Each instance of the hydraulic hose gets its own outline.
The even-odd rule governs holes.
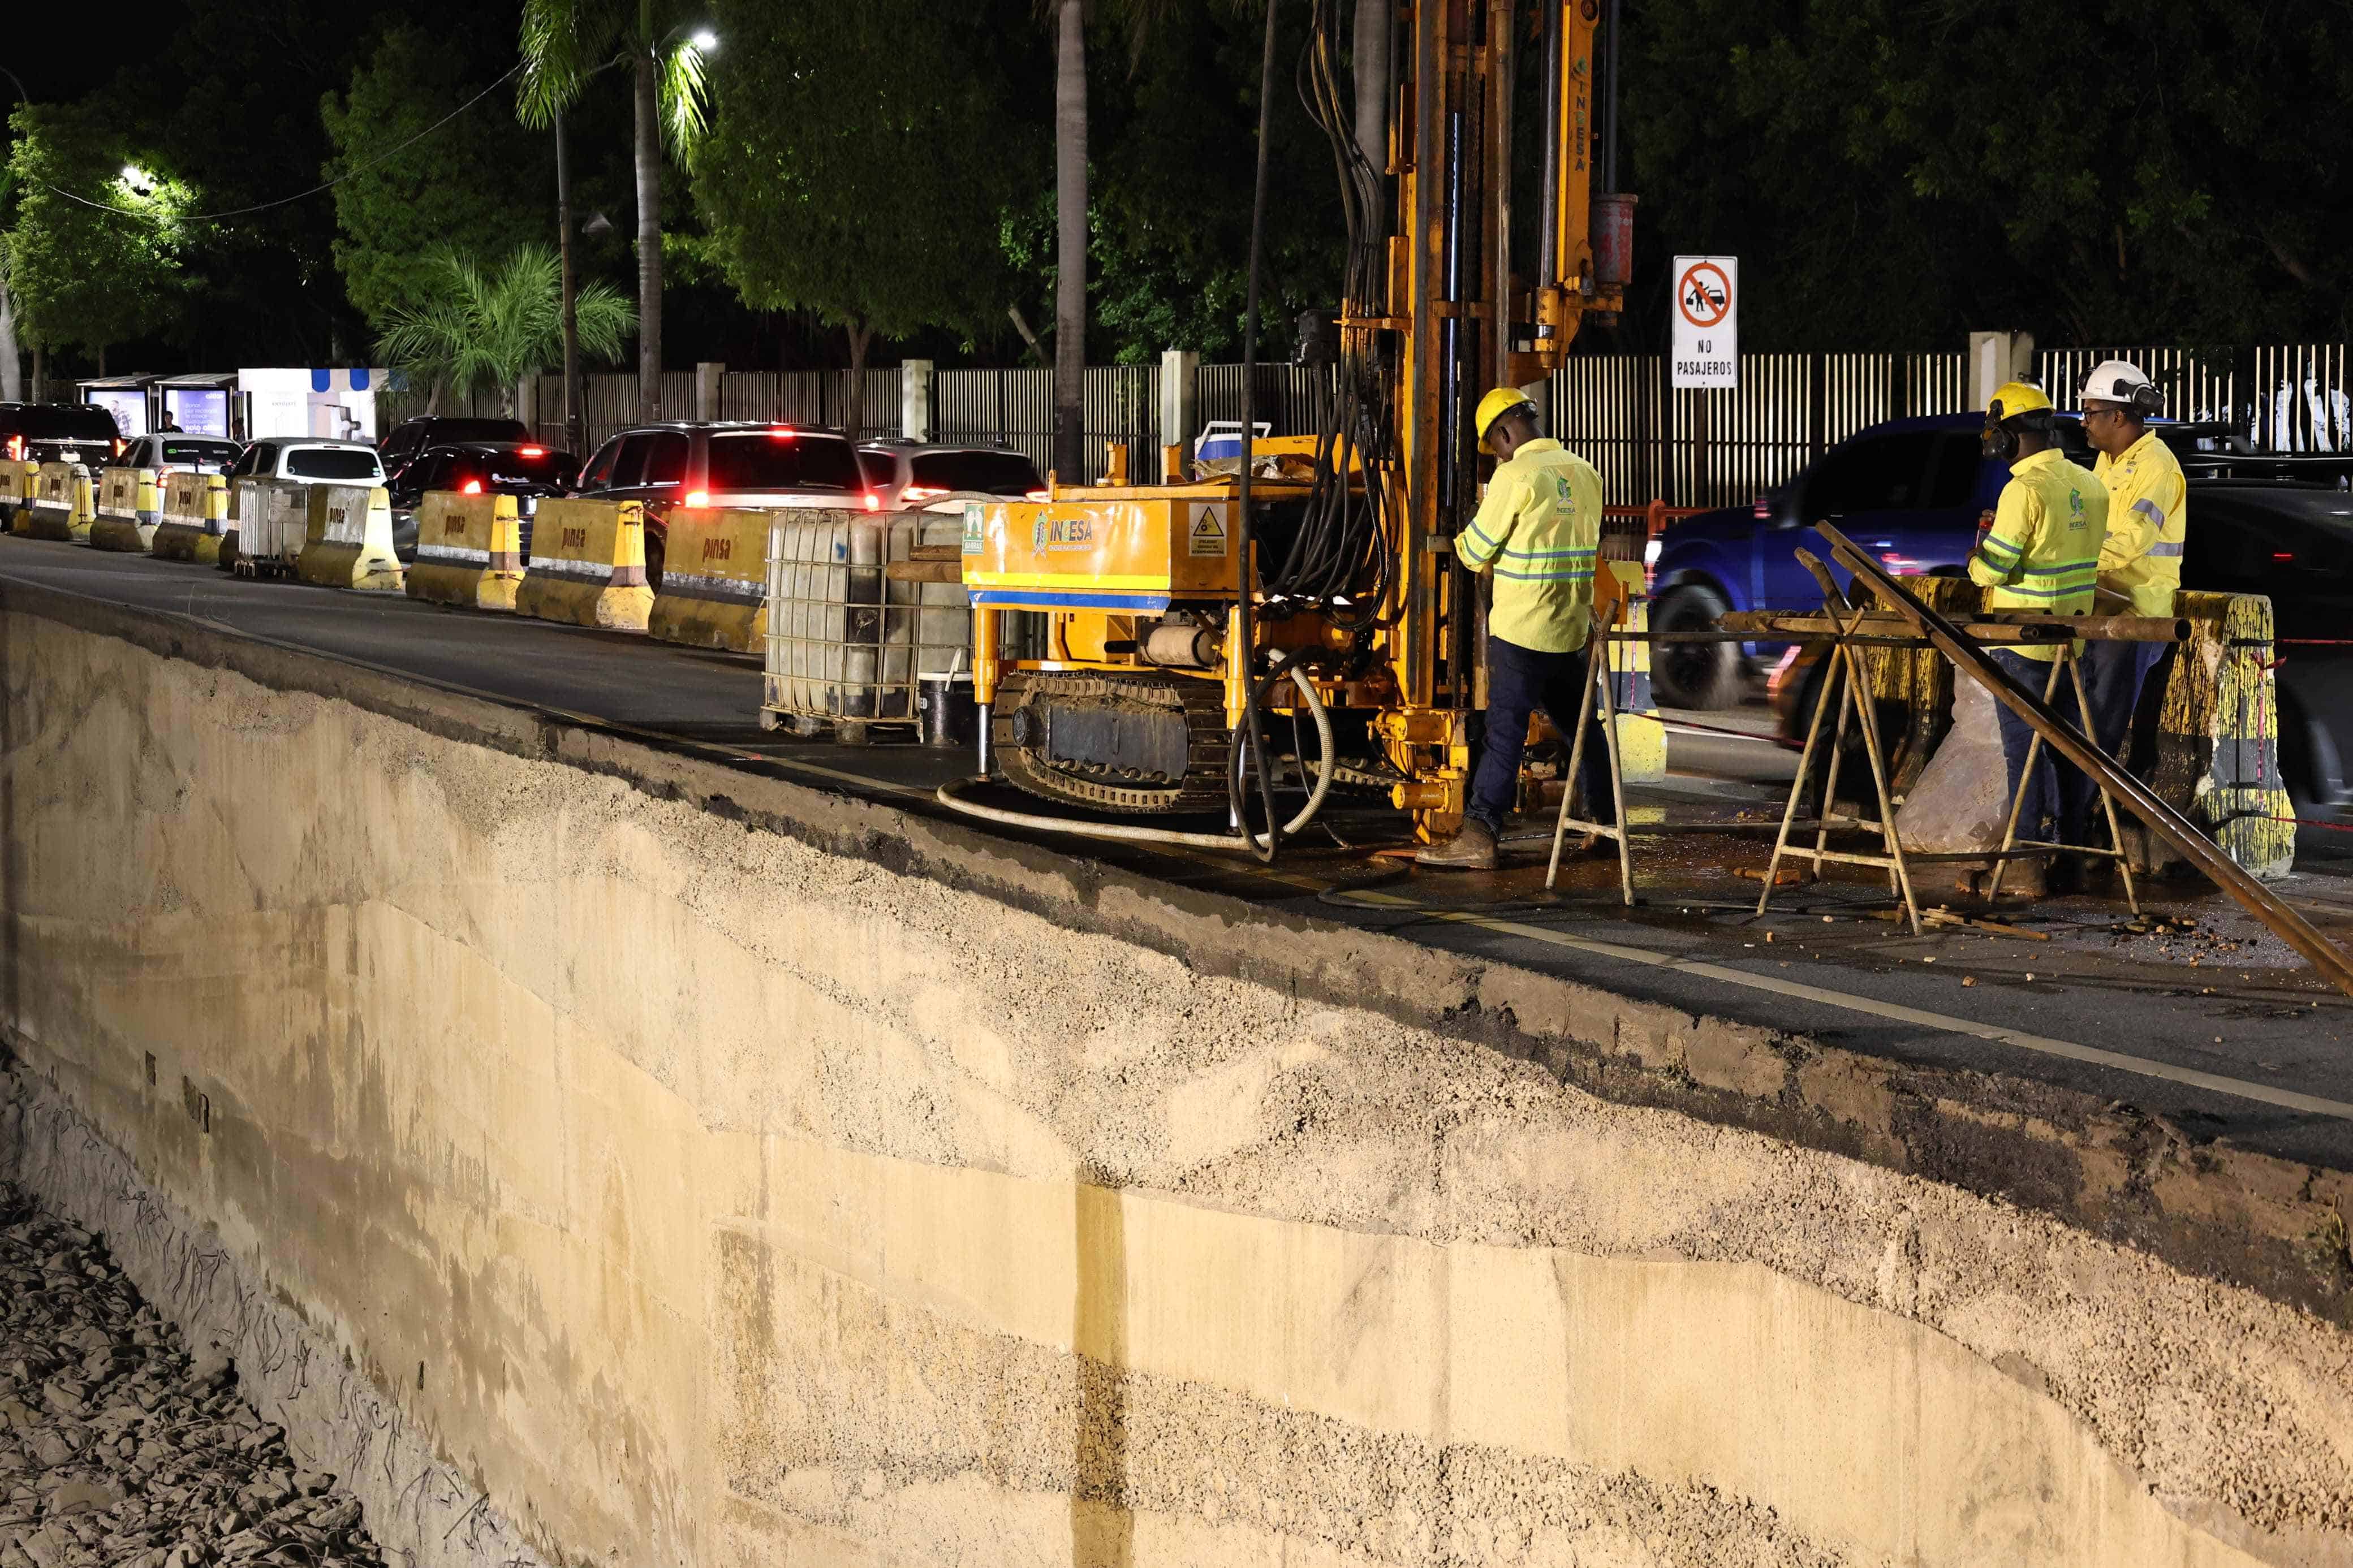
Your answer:
[[[1156,828],[1133,824],[1097,822],[1019,812],[983,805],[962,797],[969,787],[989,782],[986,776],[952,781],[936,788],[935,800],[958,813],[1008,826],[1063,833],[1119,842],[1170,845],[1223,850],[1247,847],[1256,854],[1260,837],[1245,828],[1242,834],[1210,834]],[[1320,768],[1306,804],[1279,832],[1290,837],[1304,830],[1320,812],[1335,776],[1337,762],[1330,714],[1303,671],[1293,667],[1287,672],[1311,710],[1320,742]]]
[[[1244,711],[1235,741],[1245,765],[1229,777],[1230,811],[1254,858],[1270,865],[1278,854],[1282,831],[1277,823],[1272,784],[1260,732],[1257,683],[1250,672],[1255,653],[1253,597],[1257,587],[1251,505],[1254,446],[1255,378],[1261,311],[1261,261],[1270,173],[1269,142],[1276,69],[1277,3],[1268,0],[1263,48],[1257,160],[1247,279],[1241,420],[1242,455],[1238,489],[1236,537],[1239,581],[1236,647],[1228,650],[1228,658],[1242,660]],[[1255,781],[1267,826],[1264,839],[1250,832],[1244,794],[1245,776]]]

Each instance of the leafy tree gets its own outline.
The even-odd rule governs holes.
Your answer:
[[[13,113],[9,171],[15,196],[15,219],[7,234],[8,285],[17,331],[37,349],[79,346],[103,357],[107,346],[149,335],[172,320],[182,293],[180,214],[188,209],[189,192],[176,182],[141,171],[104,116],[92,107],[24,104]]]
[[[703,6],[679,0],[524,0],[521,34],[524,72],[517,106],[525,124],[545,127],[579,99],[591,77],[609,65],[627,64],[631,73],[638,227],[640,419],[651,420],[659,411],[662,260],[661,159],[664,141],[682,161],[704,130],[702,48],[686,34],[708,16]]]
[[[341,180],[332,195],[340,233],[332,248],[353,306],[379,330],[396,307],[418,301],[441,278],[436,246],[471,255],[501,255],[545,231],[553,185],[544,138],[528,135],[488,102],[466,110],[428,131],[490,85],[464,53],[449,49],[446,37],[402,25],[387,31],[342,93],[330,92],[321,100],[322,121],[336,153],[322,175]],[[421,139],[386,157],[385,152],[422,134]]]
[[[487,271],[460,253],[443,247],[430,256],[424,300],[388,309],[378,351],[393,365],[432,387],[434,404],[443,389],[463,396],[485,385],[499,388],[502,414],[513,414],[519,384],[559,357],[562,352],[561,263],[553,247],[528,243],[514,249],[495,270]],[[575,303],[581,352],[593,359],[617,361],[637,321],[628,300],[607,284],[594,281],[579,289]]]
[[[2261,0],[2222,8],[2189,0],[2115,0],[2023,13],[2006,0],[1628,0],[1626,126],[1644,222],[1644,298],[1630,310],[1644,334],[1664,335],[1663,258],[1680,251],[1729,250],[1744,256],[1745,338],[1755,346],[1821,349],[1949,346],[1972,327],[2028,327],[2049,342],[2112,343],[2252,342],[2344,334],[2353,269],[2353,132],[2340,114],[2284,112],[2283,105],[2343,102],[2353,90],[2353,6],[2341,0]]]
[[[712,63],[712,125],[696,159],[693,193],[711,236],[706,248],[747,304],[757,310],[810,309],[847,331],[853,369],[863,369],[872,336],[902,337],[930,325],[978,333],[1000,316],[1011,295],[1005,258],[994,241],[1005,195],[1041,171],[1043,144],[1022,132],[1003,55],[1005,30],[987,5],[951,8],[928,0],[872,0],[843,9],[776,5],[769,0],[723,0],[716,17],[726,45]]]

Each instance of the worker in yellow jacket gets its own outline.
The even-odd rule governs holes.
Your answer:
[[[1515,803],[1530,716],[1541,707],[1566,735],[1573,729],[1582,693],[1583,653],[1589,634],[1603,504],[1601,478],[1593,466],[1541,434],[1534,404],[1518,388],[1499,387],[1484,395],[1475,420],[1482,442],[1500,461],[1472,522],[1455,539],[1456,556],[1473,571],[1493,571],[1494,583],[1487,643],[1488,699],[1483,736],[1461,833],[1444,843],[1426,847],[1416,858],[1426,866],[1485,870],[1497,865],[1500,830]],[[1605,741],[1597,716],[1589,721],[1580,770],[1590,819],[1611,822],[1614,807]]]
[[[1989,406],[1981,445],[1987,458],[2010,461],[2011,474],[1967,565],[1970,579],[1987,588],[1988,610],[2031,610],[2059,616],[2091,613],[2108,513],[2108,492],[2093,473],[2068,460],[2057,446],[2055,415],[2046,393],[2032,384],[2011,381],[1997,390]],[[2018,837],[2028,841],[2089,846],[2096,787],[2047,746],[2042,747],[2018,816]],[[1988,648],[1989,658],[2040,699],[2061,644]],[[2006,706],[1996,705],[2006,764],[2007,799],[2017,796],[2033,731]],[[2080,721],[2070,686],[2063,681],[2052,701],[2063,717]],[[2043,867],[2029,860],[2021,890],[2034,891]]]
[[[2103,612],[2156,617],[2174,616],[2186,538],[2186,479],[2172,449],[2147,429],[2147,419],[2162,410],[2162,394],[2137,367],[2120,360],[2101,363],[2081,387],[2082,426],[2098,455],[2093,471],[2110,491],[2109,521],[2097,571],[2098,606]],[[2093,739],[2119,762],[2127,761],[2129,730],[2147,677],[2168,645],[2156,642],[2093,642],[2082,656]]]

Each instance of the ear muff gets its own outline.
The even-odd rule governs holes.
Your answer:
[[[2134,387],[2131,394],[2130,405],[2144,417],[2158,416],[2162,412],[2163,394],[2153,383],[2144,383]]]
[[[2007,462],[2015,460],[2019,444],[2018,436],[2002,424],[2002,404],[1998,400],[1990,404],[1980,438],[1981,456],[1989,459]]]

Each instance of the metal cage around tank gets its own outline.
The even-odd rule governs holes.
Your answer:
[[[933,562],[955,563],[960,548],[964,522],[956,513],[907,512],[874,515],[829,510],[778,511],[770,526],[767,567],[768,617],[763,689],[763,713],[791,721],[829,723],[850,734],[868,725],[917,723],[917,687],[921,676],[971,668],[969,608],[960,582],[919,580]]]

